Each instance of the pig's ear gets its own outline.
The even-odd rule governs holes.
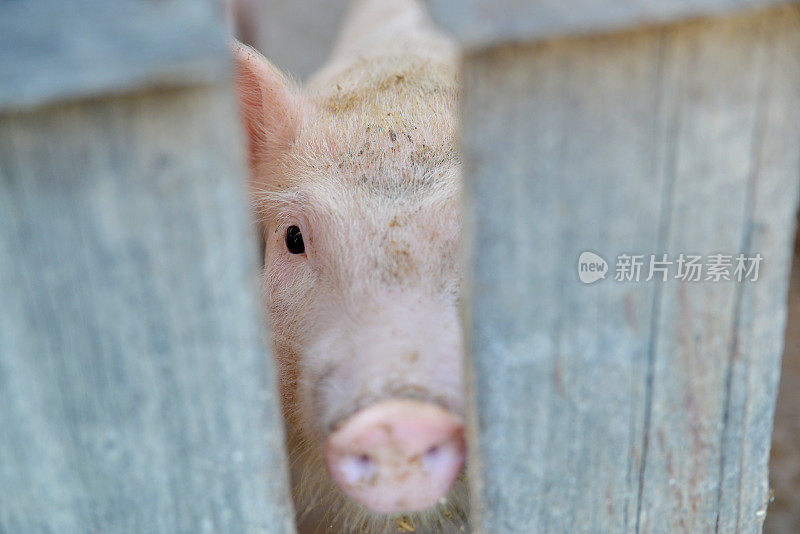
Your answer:
[[[250,47],[234,41],[232,45],[235,64],[236,85],[241,119],[247,135],[251,180],[251,185],[257,188],[267,186],[263,181],[272,173],[259,171],[280,156],[293,143],[299,124],[300,98],[296,87],[274,66],[260,54]]]

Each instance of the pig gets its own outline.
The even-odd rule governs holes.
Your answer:
[[[460,163],[456,146],[457,48],[435,29],[416,0],[363,0],[353,3],[328,63],[301,89],[256,51],[240,43],[233,44],[239,105],[248,148],[251,198],[264,249],[264,291],[279,378],[299,530],[330,529],[335,532],[464,531],[466,520],[463,349],[460,309],[461,267]]]

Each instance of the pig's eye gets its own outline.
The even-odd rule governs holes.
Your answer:
[[[298,226],[291,226],[287,228],[286,239],[286,245],[289,252],[293,254],[303,254],[305,250],[302,234]]]

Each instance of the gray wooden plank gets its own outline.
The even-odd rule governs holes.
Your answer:
[[[716,15],[788,2],[788,0],[573,0],[566,2],[560,0],[427,0],[435,20],[444,28],[455,35],[467,49],[519,41],[535,40],[570,34],[596,34],[638,26],[673,22],[686,18]]]
[[[80,532],[122,533],[294,532],[272,360],[263,338],[255,239],[248,215],[235,106],[228,88],[201,88],[189,90],[157,92],[0,115],[0,394],[0,531],[9,533]]]
[[[798,10],[792,6],[724,19],[594,37],[557,40],[471,52],[464,59],[463,115],[467,218],[473,239],[468,299],[472,306],[469,375],[473,402],[470,469],[474,503],[473,523],[479,532],[750,532],[759,531],[767,498],[767,459],[781,346],[790,245],[800,169],[800,71],[795,63],[800,49]],[[668,281],[619,282],[612,279],[619,254],[734,254],[760,252],[765,258],[758,282],[748,284]],[[607,279],[586,286],[576,277],[577,257],[586,249],[598,253],[611,263]]]
[[[509,47],[467,58],[464,75],[464,136],[469,205],[475,234],[472,292],[472,381],[478,410],[477,433],[470,462],[471,482],[476,485],[473,522],[481,532],[579,532],[628,530],[635,510],[637,451],[641,451],[643,406],[634,400],[643,398],[653,286],[605,282],[583,287],[576,277],[576,261],[581,252],[592,249],[606,255],[653,249],[658,237],[651,215],[658,212],[662,185],[653,170],[655,154],[652,111],[657,104],[659,42],[642,36],[622,36],[609,40],[561,42],[527,47]]]
[[[704,284],[687,288],[664,286],[654,364],[648,463],[642,473],[642,531],[706,530],[712,527],[719,532],[760,532],[768,501],[767,464],[782,347],[797,190],[800,136],[800,73],[795,62],[800,52],[800,18],[795,7],[766,16],[738,19],[709,33],[701,24],[675,30],[671,44],[675,101],[670,104],[674,119],[674,156],[669,171],[674,182],[667,251],[694,250],[758,253],[765,257],[760,280],[751,284]]]
[[[97,95],[109,92],[123,92],[145,87],[187,85],[217,81],[228,73],[227,52],[221,20],[221,9],[216,0],[167,0],[155,2],[136,0],[107,1],[103,0],[48,0],[36,2],[16,1],[0,2],[0,110],[27,107],[51,101]]]
[[[767,466],[782,347],[788,284],[788,271],[782,269],[776,276],[769,270],[758,285],[748,285],[739,289],[734,336],[729,351],[720,464],[721,487],[718,496],[718,531],[760,532],[768,502]],[[763,20],[753,31],[761,35],[753,66],[759,83],[748,171],[749,201],[743,216],[742,248],[771,259],[764,269],[787,266],[791,262],[792,230],[795,224],[797,185],[786,177],[798,175],[800,107],[800,69],[796,61],[800,53],[800,16],[796,10],[786,12],[786,17]],[[729,77],[741,77],[741,66],[731,65]],[[737,35],[731,35],[729,47],[737,40]]]

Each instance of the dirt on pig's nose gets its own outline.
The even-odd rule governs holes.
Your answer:
[[[327,440],[325,451],[326,465],[331,475],[345,493],[371,511],[381,513],[414,512],[434,507],[447,494],[462,468],[466,451],[462,420],[448,411],[434,404],[415,400],[394,399],[381,402],[364,408],[345,421]]]

